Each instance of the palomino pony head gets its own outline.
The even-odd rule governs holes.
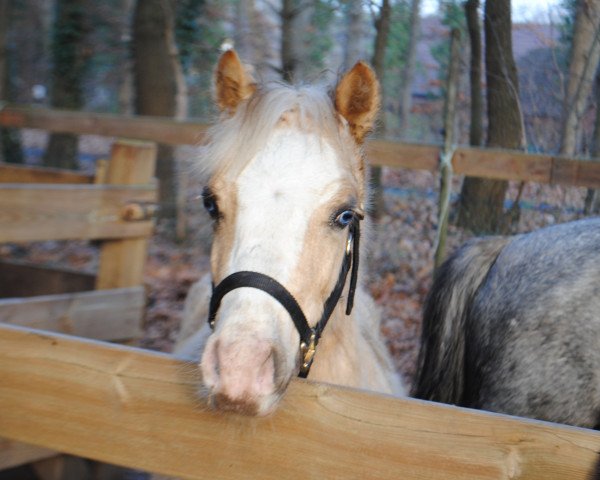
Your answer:
[[[365,164],[361,148],[365,136],[372,128],[379,106],[379,87],[373,71],[364,63],[358,63],[340,79],[332,95],[313,87],[294,87],[283,85],[257,85],[246,71],[234,51],[227,51],[220,58],[215,75],[216,101],[222,112],[222,119],[209,133],[204,162],[211,178],[203,194],[204,205],[214,222],[214,237],[211,258],[212,277],[216,287],[211,304],[213,333],[208,340],[201,361],[202,379],[214,408],[262,416],[273,410],[291,378],[310,365],[310,348],[292,311],[299,310],[309,333],[314,333],[329,302],[331,309],[345,308],[344,302],[337,302],[346,284],[353,229],[364,214],[366,198]],[[260,278],[250,285],[240,278],[240,273]],[[327,302],[335,290],[340,295]],[[269,288],[255,284],[267,281]]]

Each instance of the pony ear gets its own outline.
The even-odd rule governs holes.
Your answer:
[[[360,61],[341,78],[335,89],[335,108],[348,122],[351,133],[359,144],[363,143],[365,136],[372,130],[380,105],[381,100],[379,83],[374,72],[366,63]]]
[[[256,91],[256,84],[253,78],[246,70],[242,64],[237,54],[234,50],[228,50],[222,54],[219,60],[214,74],[215,98],[217,104],[221,111],[227,111],[233,114],[242,100],[248,99]]]

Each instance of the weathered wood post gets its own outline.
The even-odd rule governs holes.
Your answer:
[[[440,266],[444,259],[450,201],[452,173],[452,161],[455,145],[455,122],[456,100],[458,87],[460,51],[460,32],[457,28],[451,31],[451,46],[449,72],[447,79],[446,99],[444,111],[444,144],[440,156],[440,191],[438,207],[438,228],[434,259],[434,266],[436,270]]]
[[[133,238],[103,241],[101,246],[99,266],[96,283],[96,289],[102,289],[121,288],[141,285],[147,249],[148,240],[143,237]],[[147,185],[152,182],[156,159],[156,145],[152,143],[126,140],[119,140],[114,143],[109,164],[106,171],[106,183],[113,185]]]

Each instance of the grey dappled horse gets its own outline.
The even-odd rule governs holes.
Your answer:
[[[552,226],[518,236],[482,238],[470,241],[450,257],[439,270],[425,305],[421,350],[419,356],[417,379],[412,394],[418,398],[597,429],[600,422],[600,217]]]

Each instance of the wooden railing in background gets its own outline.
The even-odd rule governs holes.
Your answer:
[[[157,117],[127,117],[114,115],[64,111],[6,105],[0,111],[0,125],[21,128],[37,128],[49,131],[126,137],[174,145],[200,145],[207,128],[205,124],[191,121],[179,121]],[[542,154],[535,154],[513,151],[466,147],[457,147],[453,159],[453,170],[455,174],[519,181],[530,181],[548,184],[600,188],[600,162]],[[379,139],[370,139],[367,149],[370,161],[374,165],[438,171],[441,146],[403,143]]]

